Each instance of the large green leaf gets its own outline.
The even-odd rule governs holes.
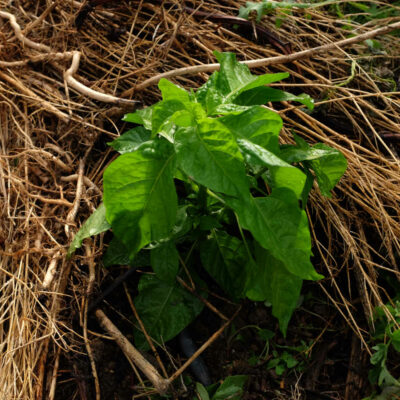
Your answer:
[[[264,104],[268,102],[289,101],[295,101],[300,103],[306,105],[309,110],[313,110],[314,106],[314,102],[312,98],[308,95],[304,93],[299,95],[295,95],[290,93],[268,87],[263,86],[251,89],[241,94],[235,98],[235,103],[241,105],[257,105]]]
[[[233,102],[234,98],[245,91],[287,78],[290,74],[286,73],[268,74],[257,76],[253,75],[245,64],[239,63],[236,59],[236,55],[233,53],[220,53],[215,50],[214,54],[220,64],[220,70],[216,82],[216,88],[226,96],[226,102]]]
[[[145,275],[140,279],[139,286],[139,294],[134,300],[136,308],[148,334],[159,344],[163,343],[173,338],[178,334],[199,315],[203,308],[203,303],[193,295],[176,284],[170,284],[160,280],[155,276],[149,275]],[[136,347],[146,351],[149,347],[142,332],[136,329],[134,333]]]
[[[185,103],[190,102],[190,96],[188,92],[182,88],[165,79],[166,78],[163,78],[159,81],[158,86],[161,92],[163,100],[177,100],[181,102],[181,103]]]
[[[242,241],[222,231],[213,230],[207,240],[202,243],[200,247],[200,253],[202,265],[217,283],[229,294],[235,298],[239,298],[243,296],[246,272],[243,267],[246,263],[248,259],[246,249]]]
[[[253,170],[256,173],[266,167],[269,169],[268,176],[271,187],[283,188],[284,187],[294,191],[297,197],[301,199],[306,179],[306,175],[299,169],[287,163],[274,154],[260,146],[251,142],[246,139],[238,139],[237,142],[246,162]]]
[[[179,167],[190,177],[196,182],[209,188],[214,191],[223,193],[231,196],[238,197],[249,192],[249,186],[245,171],[243,158],[233,135],[221,124],[216,120],[209,118],[201,120],[195,127],[182,128],[178,129],[175,135],[175,146],[177,154],[177,162]]]
[[[272,111],[258,106],[254,106],[243,112],[239,113],[233,113],[217,119],[234,134],[237,139],[246,139],[253,143],[263,147],[276,154],[279,152],[279,144],[278,137],[283,124],[280,115]]]
[[[256,245],[256,252],[255,261],[251,261],[247,264],[248,276],[246,296],[255,301],[267,301],[272,304],[272,313],[279,321],[279,326],[284,335],[286,335],[286,330],[292,314],[298,303],[303,280],[289,272],[282,261],[277,260],[270,252]]]
[[[175,223],[177,208],[177,198],[173,178],[175,167],[175,155],[171,151],[170,146],[164,139],[158,139],[153,147],[142,148],[135,152],[122,155],[110,164],[104,174],[104,202],[106,206],[106,217],[111,224],[115,235],[124,243],[132,257],[144,246],[151,242],[168,237]]]
[[[294,275],[302,279],[315,280],[322,278],[322,276],[316,273],[310,261],[311,251],[311,241],[307,216],[304,210],[299,207],[298,200],[294,191],[283,188],[281,189],[273,189],[272,193],[269,197],[250,198],[246,201],[242,201],[234,199],[227,199],[227,203],[234,209],[238,216],[241,226],[250,231],[261,246],[270,251],[274,257],[283,262],[286,269]]]
[[[68,250],[67,255],[68,258],[71,257],[75,250],[81,247],[83,240],[91,236],[93,236],[108,230],[111,226],[106,219],[106,208],[102,202],[94,212],[85,222],[75,236]]]
[[[332,155],[337,155],[338,151],[332,148],[322,149],[312,147],[307,144],[307,148],[291,145],[286,145],[281,147],[280,157],[289,163],[293,163],[305,161],[310,161]]]
[[[144,143],[150,141],[151,132],[142,126],[138,126],[126,132],[118,138],[108,144],[121,154],[123,154],[134,151],[140,146]]]
[[[172,284],[175,280],[178,272],[179,266],[179,255],[177,250],[173,241],[169,241],[158,244],[159,245],[151,250],[151,263],[152,267],[158,278],[164,281]]]
[[[247,66],[237,61],[234,53],[220,53],[216,51],[214,53],[220,64],[220,71],[216,71],[211,77],[206,84],[199,89],[196,94],[196,98],[204,107],[207,111],[208,115],[218,114],[218,112],[226,113],[228,108],[222,108],[222,104],[229,104],[229,109],[232,109],[237,97],[255,89],[273,82],[279,81],[288,77],[289,73],[266,74],[258,76],[252,74]],[[267,101],[263,102],[258,104],[263,104]]]

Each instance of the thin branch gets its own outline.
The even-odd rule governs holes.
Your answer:
[[[134,104],[138,101],[132,100],[119,98],[114,96],[99,92],[87,87],[75,79],[73,76],[78,70],[81,54],[79,51],[74,51],[71,65],[69,69],[65,71],[64,76],[65,81],[73,88],[79,92],[93,99],[104,102],[108,103],[121,104]]]
[[[319,46],[309,49],[287,55],[271,57],[240,62],[251,68],[265,67],[270,65],[283,64],[310,57],[321,53],[367,40],[377,36],[386,34],[400,28],[400,22],[397,22],[353,37]],[[157,83],[163,78],[169,78],[186,75],[192,75],[200,73],[213,72],[219,69],[220,65],[221,64],[216,63],[212,64],[209,64],[185,67],[165,72],[152,77],[137,85],[123,92],[121,96],[126,97]]]
[[[143,373],[152,383],[157,391],[161,394],[165,394],[169,388],[170,382],[168,379],[164,379],[158,372],[142,355],[128,340],[99,308],[95,313],[101,327],[110,334],[119,346],[127,358],[133,361]]]
[[[231,323],[240,311],[241,307],[239,307],[232,317],[221,326],[203,345],[173,374],[169,379],[170,383],[171,382],[180,376],[190,365],[196,358],[200,356],[200,354],[204,352],[222,333]]]

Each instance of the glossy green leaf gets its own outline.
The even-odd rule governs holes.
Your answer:
[[[134,113],[130,113],[125,115],[123,119],[124,121],[138,124],[142,125],[147,129],[151,131],[152,129],[152,117],[154,105],[153,105],[140,110],[138,110]]]
[[[338,151],[334,149],[329,147],[326,149],[322,149],[316,148],[309,146],[306,148],[299,148],[298,146],[290,145],[286,145],[281,150],[280,157],[289,163],[292,163],[304,161],[310,161],[332,155],[337,155]]]
[[[153,135],[159,133],[163,125],[168,122],[173,115],[177,112],[181,111],[186,110],[185,104],[178,100],[168,100],[160,102],[154,106],[152,117],[152,129]]]
[[[283,334],[286,335],[287,327],[293,312],[297,306],[302,285],[302,279],[292,274],[285,268],[285,264],[277,259],[268,251],[256,245],[256,253],[255,262],[250,261],[247,265],[249,277],[246,294],[249,299],[256,301],[267,301],[272,304],[272,313],[279,321],[279,326]]]
[[[274,154],[260,146],[251,142],[246,139],[238,139],[237,142],[246,162],[253,170],[256,173],[264,168],[269,168],[268,174],[271,187],[282,188],[287,188],[294,191],[294,192],[299,200],[301,198],[306,180],[306,175],[299,169],[287,163]]]
[[[209,188],[214,191],[237,197],[250,191],[245,171],[243,159],[233,135],[221,124],[216,120],[208,118],[199,122],[196,126],[187,128],[180,128],[175,135],[175,145],[177,156],[177,164],[188,176],[196,182]]]
[[[235,53],[220,53],[215,50],[214,54],[220,64],[220,69],[216,81],[216,87],[223,95],[227,96],[236,90],[252,82],[256,77],[252,75],[248,67],[244,64],[237,62]]]
[[[247,91],[243,93],[236,97],[235,103],[241,105],[255,105],[264,104],[268,102],[295,101],[305,105],[310,110],[314,110],[314,102],[312,98],[308,95],[304,93],[299,95],[296,95],[283,91],[264,86],[262,86]]]
[[[68,258],[72,256],[76,249],[81,248],[83,240],[91,236],[107,231],[112,226],[107,222],[106,215],[106,209],[103,203],[101,203],[94,213],[87,219],[75,236],[68,250],[67,255]]]
[[[169,284],[151,275],[144,275],[140,280],[138,288],[139,292],[138,296],[134,299],[135,306],[148,334],[159,344],[163,343],[173,338],[188,325],[199,315],[203,308],[203,303],[193,295],[176,284]],[[149,347],[142,332],[136,329],[134,333],[136,347],[146,351]]]
[[[163,78],[159,81],[158,86],[161,92],[163,100],[165,101],[172,100],[177,100],[181,102],[182,103],[190,102],[190,96],[188,92],[182,88],[165,79],[166,78]]]
[[[215,88],[225,96],[223,102],[226,103],[235,103],[235,98],[241,94],[243,94],[248,91],[287,78],[289,75],[288,73],[266,74],[258,76],[252,74],[246,65],[238,62],[237,62],[235,53],[220,53],[216,51],[214,53],[220,65],[220,70],[216,77]]]
[[[156,144],[160,147],[155,146],[122,155],[110,164],[104,174],[104,201],[107,210],[106,215],[112,226],[114,234],[123,242],[128,249],[131,258],[144,246],[151,242],[168,237],[175,223],[177,207],[177,198],[173,178],[175,166],[175,155],[171,151],[167,141],[159,139]]]
[[[210,77],[205,84],[198,89],[195,94],[195,98],[198,103],[202,105],[205,110],[207,110],[207,114],[210,115],[210,109],[213,109],[218,105],[223,103],[223,95],[217,90],[216,86],[219,72],[215,71]],[[213,103],[210,108],[206,104],[211,101]],[[215,96],[215,101],[212,101],[212,96]]]
[[[246,272],[243,267],[246,263],[248,259],[246,249],[242,241],[222,231],[213,230],[206,241],[203,242],[200,247],[200,255],[203,266],[211,276],[224,290],[228,294],[235,298],[239,298],[243,296],[244,286],[246,278]]]
[[[178,272],[179,266],[179,255],[177,250],[173,241],[168,241],[160,244],[156,247],[151,249],[151,265],[158,278],[164,281],[172,284],[175,280]]]
[[[144,143],[150,141],[151,137],[151,132],[143,127],[139,126],[128,131],[112,142],[106,143],[112,147],[121,154],[123,154],[134,151],[140,146]]]
[[[244,386],[248,378],[247,376],[243,375],[238,375],[234,376],[228,376],[217,390],[215,394],[213,395],[212,400],[241,400],[244,390]]]
[[[231,114],[218,119],[222,124],[228,128],[237,139],[245,139],[266,149],[276,154],[279,152],[279,146],[278,137],[283,124],[280,115],[270,110],[256,106],[255,106],[243,112]]]
[[[227,199],[227,201],[235,211],[243,228],[248,229],[261,246],[270,251],[273,256],[284,263],[286,269],[294,275],[302,279],[315,280],[322,278],[322,276],[316,273],[310,261],[311,251],[311,241],[307,216],[304,210],[299,207],[297,198],[293,191],[282,188],[273,190],[271,195],[267,197],[251,198],[246,201],[240,201],[232,199]]]

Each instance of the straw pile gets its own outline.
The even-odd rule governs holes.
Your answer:
[[[84,342],[89,353],[92,336],[86,329],[85,299],[104,274],[98,264],[103,246],[101,238],[87,240],[83,253],[70,261],[65,260],[66,250],[75,232],[101,201],[102,172],[113,155],[104,144],[126,130],[119,117],[133,108],[130,98],[148,106],[159,99],[155,84],[141,84],[154,76],[179,68],[214,63],[213,50],[235,52],[240,60],[252,60],[282,55],[281,51],[270,44],[239,35],[232,27],[194,16],[179,9],[180,1],[174,0],[163,3],[142,1],[126,2],[111,1],[89,13],[79,32],[73,24],[82,4],[72,0],[0,0],[0,371],[0,399],[54,399],[60,355]],[[400,94],[397,90],[400,65],[400,41],[395,36],[385,35],[377,37],[384,51],[373,53],[362,40],[345,47],[331,46],[330,50],[304,57],[300,60],[259,67],[255,72],[290,72],[291,78],[278,86],[290,92],[306,92],[316,99],[316,113],[311,114],[294,104],[276,105],[285,123],[281,141],[290,141],[292,131],[311,142],[323,142],[342,151],[349,162],[348,170],[331,199],[322,198],[315,190],[309,210],[312,219],[317,267],[326,277],[320,284],[330,300],[363,342],[367,352],[368,321],[374,307],[389,300],[379,278],[383,273],[393,281],[399,278],[400,225],[398,207],[400,196],[400,164],[397,152],[400,135]],[[275,27],[275,16],[263,18],[262,25],[289,41],[294,52],[334,43],[348,37],[347,25],[356,36],[397,21],[387,19],[360,25],[335,18],[316,9],[288,13],[279,31]],[[245,1],[225,0],[205,0],[191,5],[207,12],[235,15]],[[171,79],[187,89],[199,87],[209,75],[204,73],[176,75]],[[70,308],[80,309],[80,329],[71,327]],[[365,316],[355,314],[357,300],[361,302]]]

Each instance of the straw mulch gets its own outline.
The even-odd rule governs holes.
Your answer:
[[[83,348],[90,354],[94,334],[87,330],[87,298],[104,274],[99,263],[103,248],[102,238],[87,240],[82,252],[69,261],[64,257],[75,232],[101,201],[102,173],[114,154],[104,145],[127,129],[120,121],[121,116],[134,107],[123,102],[107,103],[77,89],[74,80],[97,92],[125,99],[135,99],[148,106],[160,98],[156,85],[139,85],[160,73],[179,68],[214,63],[213,50],[235,52],[241,61],[282,55],[281,50],[268,43],[238,34],[231,25],[224,25],[180,11],[178,0],[167,1],[162,5],[145,1],[126,2],[110,1],[89,14],[79,32],[73,24],[82,4],[74,0],[0,1],[0,130],[0,399],[55,399],[60,355]],[[320,284],[329,299],[361,340],[363,351],[371,352],[367,344],[369,319],[374,307],[389,300],[380,276],[393,281],[398,279],[400,225],[398,207],[400,196],[400,164],[397,152],[400,135],[400,92],[396,91],[400,69],[400,41],[393,35],[377,37],[384,51],[372,53],[363,41],[344,48],[337,47],[297,61],[271,65],[252,70],[257,73],[288,71],[292,77],[277,86],[296,93],[306,92],[316,100],[316,112],[311,114],[296,104],[275,105],[284,121],[282,141],[290,141],[292,131],[311,142],[322,142],[342,150],[349,162],[348,170],[331,199],[323,198],[314,190],[309,211],[314,230],[314,249],[319,271],[327,277]],[[263,18],[262,24],[289,42],[295,52],[342,40],[350,33],[342,27],[351,25],[351,32],[357,36],[396,21],[387,19],[360,25],[339,19],[317,10],[297,11],[287,15],[279,31],[275,27],[275,16]],[[204,0],[195,4],[200,10],[235,15],[244,1],[226,0]],[[172,80],[186,88],[196,88],[207,79],[208,73],[177,75]],[[65,74],[71,66],[73,51],[81,52],[76,71]],[[71,309],[77,310],[78,323],[72,324]],[[360,301],[365,315],[355,312]]]

